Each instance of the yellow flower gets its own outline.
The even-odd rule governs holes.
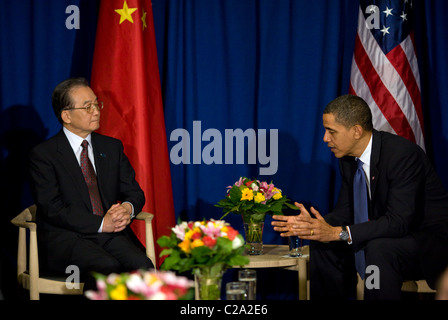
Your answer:
[[[280,190],[276,188],[275,189],[274,187],[273,192],[277,192],[273,195],[273,199],[275,200],[278,200],[282,198],[281,190]]]
[[[110,296],[112,300],[126,300],[127,298],[127,289],[125,285],[123,284],[119,284],[110,292]]]
[[[184,241],[185,240],[190,240],[193,233],[194,233],[193,230],[190,229],[190,230],[185,233]]]
[[[255,203],[260,203],[266,200],[264,195],[262,193],[258,192],[254,198]]]
[[[253,192],[251,189],[247,188],[246,188],[242,190],[242,194],[241,201],[245,200],[249,200],[249,201],[253,200],[254,197]]]
[[[190,239],[184,238],[186,239],[177,245],[182,249],[180,250],[184,251],[186,253],[190,253],[191,251],[190,243],[191,243]]]
[[[191,248],[193,249],[197,247],[203,246],[204,244],[204,242],[200,239],[195,239],[191,244]]]

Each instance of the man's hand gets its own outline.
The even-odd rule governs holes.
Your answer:
[[[104,216],[103,225],[103,232],[119,232],[125,229],[126,227],[131,221],[132,208],[130,204],[126,203],[121,204],[115,204],[111,206],[111,207]]]
[[[274,226],[274,230],[281,232],[281,237],[298,236],[303,239],[308,240],[315,240],[323,242],[339,240],[339,234],[341,230],[341,227],[334,227],[328,224],[316,209],[311,206],[311,212],[316,218],[312,217],[303,204],[295,203],[295,205],[299,208],[301,213],[296,216],[288,216],[274,215],[272,225]]]

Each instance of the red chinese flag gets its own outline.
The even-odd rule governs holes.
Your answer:
[[[153,226],[155,240],[161,236],[169,234],[171,228],[175,223],[170,170],[160,83],[151,0],[105,0],[101,2],[96,38],[91,85],[99,100],[103,101],[105,106],[101,116],[100,133],[120,139],[124,145],[124,150],[136,172],[136,179],[144,191],[146,198],[146,204],[143,210],[154,214]],[[131,227],[139,239],[144,244],[145,234],[144,221],[134,221]]]

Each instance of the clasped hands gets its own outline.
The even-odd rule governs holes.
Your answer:
[[[320,214],[313,206],[310,210],[315,218],[313,218],[303,204],[295,202],[295,206],[300,209],[300,215],[290,216],[274,215],[272,225],[274,226],[274,230],[280,232],[282,237],[294,236],[298,236],[303,239],[308,240],[314,240],[324,242],[339,240],[339,234],[341,230],[341,227],[334,227],[328,224]]]
[[[111,206],[104,216],[103,223],[103,227],[102,232],[119,232],[125,229],[126,227],[131,221],[132,208],[130,204],[125,202],[121,204],[115,204]]]

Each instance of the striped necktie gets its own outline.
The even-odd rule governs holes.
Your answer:
[[[97,179],[93,166],[88,156],[88,141],[84,139],[81,145],[83,149],[81,153],[81,169],[85,180],[88,187],[89,194],[92,206],[93,212],[96,215],[103,216],[104,213],[101,199],[98,188]]]

